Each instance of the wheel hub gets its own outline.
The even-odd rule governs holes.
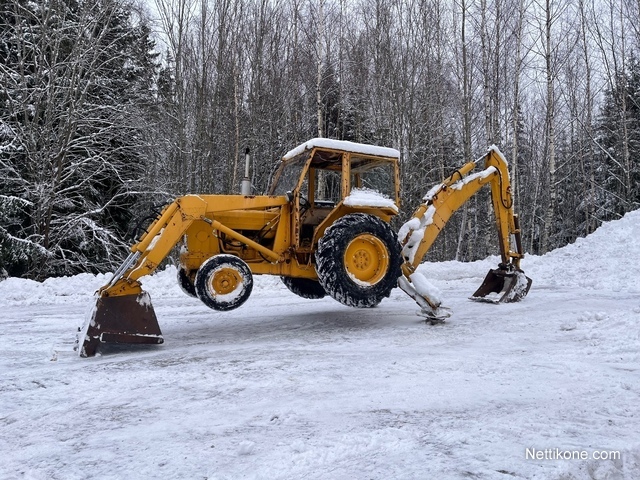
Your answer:
[[[369,234],[362,234],[353,239],[346,248],[344,262],[346,268],[351,277],[359,281],[373,286],[383,278],[389,267],[389,256],[385,245],[380,239],[373,235]]]
[[[211,288],[213,293],[217,295],[225,295],[233,292],[242,281],[240,274],[235,269],[226,267],[218,270],[212,275],[211,282]]]

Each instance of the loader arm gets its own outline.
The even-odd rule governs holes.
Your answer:
[[[138,279],[153,272],[166,257],[174,246],[181,240],[182,236],[195,220],[199,220],[205,215],[207,208],[207,203],[197,195],[181,196],[165,207],[161,213],[142,236],[139,241],[130,248],[131,252],[119,269],[115,272],[109,283],[101,288],[98,292],[101,297],[118,296],[137,294],[141,291]]]
[[[514,214],[512,195],[507,162],[496,146],[492,146],[484,156],[477,160],[466,164],[428,192],[410,220],[401,227],[398,237],[401,243],[404,262],[401,267],[403,276],[398,279],[398,285],[422,307],[422,314],[433,320],[440,320],[450,315],[442,307],[439,293],[416,269],[454,212],[463,205],[485,185],[490,184],[492,202],[498,234],[501,259],[498,269],[490,271],[482,285],[473,295],[471,299],[490,301],[494,303],[518,301],[527,295],[531,282],[520,269],[520,261],[523,256],[518,216]],[[470,174],[483,159],[485,168],[478,173]],[[489,295],[495,293],[499,296]]]
[[[202,218],[206,212],[207,204],[200,196],[188,195],[177,199],[166,207],[137,242],[131,248],[131,253],[106,285],[98,290],[96,305],[78,334],[78,348],[80,356],[86,357],[95,355],[97,347],[102,343],[118,343],[159,344],[164,342],[148,293],[144,292],[138,279],[153,272],[180,240],[185,232],[193,222]]]

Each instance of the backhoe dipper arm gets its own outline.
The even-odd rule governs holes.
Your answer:
[[[492,293],[499,287],[498,293],[504,289],[504,278],[520,271],[520,260],[523,256],[518,219],[513,210],[513,203],[507,163],[497,147],[492,146],[484,156],[477,160],[466,164],[441,183],[433,187],[423,198],[423,202],[415,212],[412,218],[401,227],[398,237],[401,243],[404,262],[401,267],[403,276],[399,280],[399,286],[419,303],[425,316],[434,319],[445,319],[448,315],[440,306],[441,302],[439,293],[416,269],[453,213],[485,185],[490,183],[492,200],[499,237],[501,260],[499,269],[502,281],[495,281],[490,285]],[[484,160],[484,170],[473,174],[469,174],[481,160]],[[517,301],[526,295],[526,291],[516,299],[501,298],[497,301]],[[494,280],[497,271],[492,270],[486,280]],[[479,295],[480,290],[473,296],[484,297],[489,292]]]

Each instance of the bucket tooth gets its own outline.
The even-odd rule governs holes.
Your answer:
[[[100,344],[162,344],[164,340],[153,308],[148,293],[144,291],[138,294],[115,296],[99,296],[91,315],[80,330],[78,336],[79,356],[84,357],[94,356]]]
[[[532,284],[532,280],[525,275],[523,271],[519,270],[510,271],[498,268],[489,271],[480,287],[470,298],[477,301],[493,303],[507,303],[519,301],[526,296]]]

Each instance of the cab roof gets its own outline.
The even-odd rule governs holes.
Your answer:
[[[400,155],[398,150],[391,148],[377,146],[373,145],[323,138],[313,138],[303,143],[286,153],[281,160],[286,161],[306,151],[315,148],[322,148],[336,150],[341,150],[353,153],[357,153],[370,156],[388,157],[399,159]]]

